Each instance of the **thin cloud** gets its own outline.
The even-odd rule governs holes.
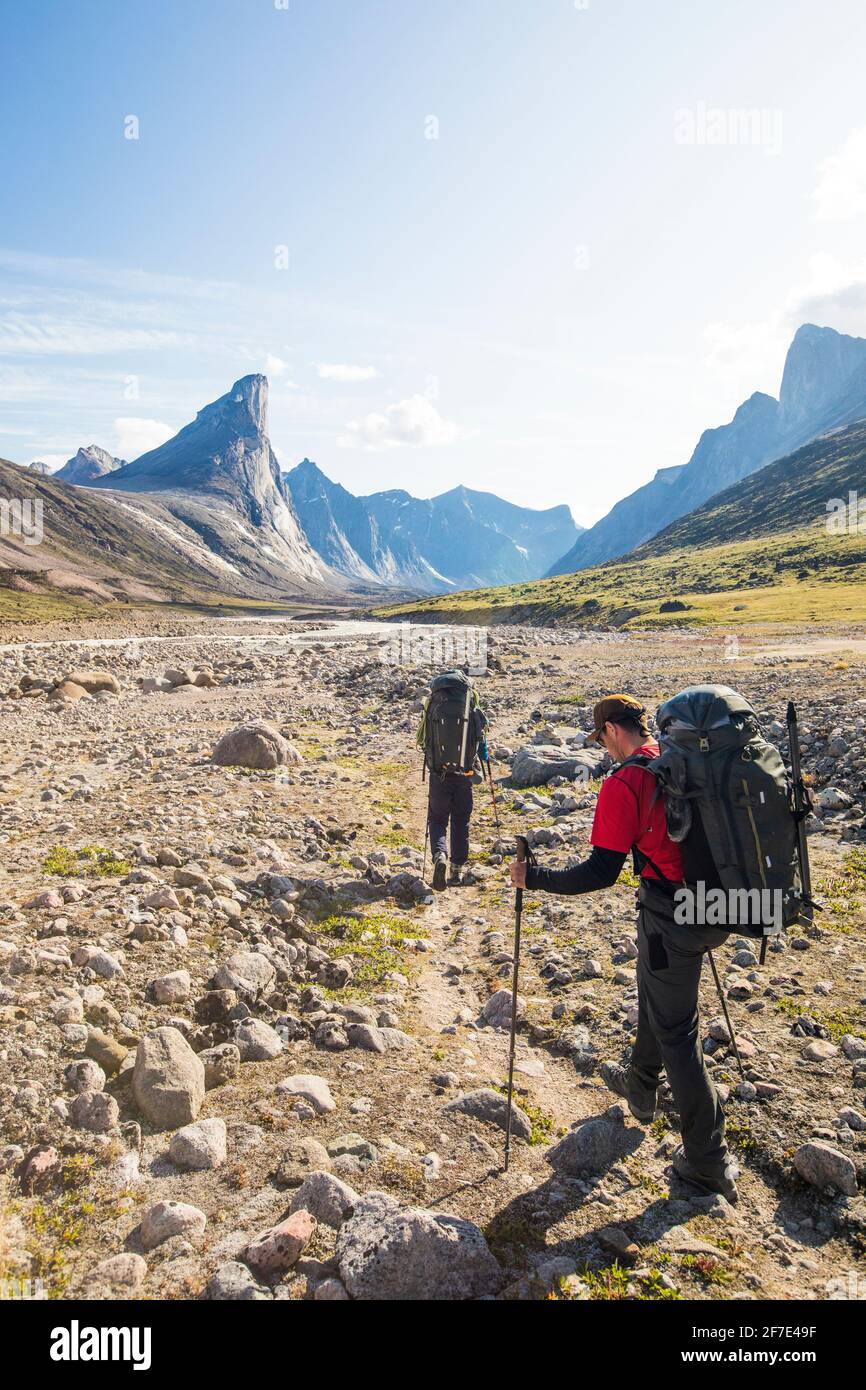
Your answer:
[[[380,374],[373,366],[360,366],[345,364],[317,363],[318,374],[321,379],[332,380],[344,383],[367,381],[377,378]]]
[[[176,433],[174,428],[162,421],[137,417],[121,417],[114,420],[114,427],[117,442],[113,454],[130,462],[164,443]]]

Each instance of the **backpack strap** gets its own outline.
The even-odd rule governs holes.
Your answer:
[[[632,851],[634,870],[639,878],[645,867],[650,867],[661,882],[673,886],[679,886],[679,880],[670,880],[646,854],[633,845]],[[649,771],[649,764],[654,760],[652,756],[645,754],[634,754],[622,762],[609,776],[617,777],[618,773],[628,766],[637,766]],[[655,785],[649,808],[650,813],[661,794],[662,789],[658,779],[651,773]],[[628,788],[637,799],[633,789],[623,782]]]

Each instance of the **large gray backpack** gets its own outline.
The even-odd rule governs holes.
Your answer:
[[[454,670],[436,677],[431,684],[431,691],[425,710],[422,736],[426,755],[425,766],[432,772],[439,775],[448,771],[468,772],[472,769],[479,746],[479,722],[475,712],[479,703],[470,679],[461,670]]]
[[[685,883],[729,890],[770,890],[781,909],[779,926],[792,924],[800,918],[802,902],[797,853],[797,824],[791,783],[779,751],[764,738],[752,706],[732,688],[712,684],[689,687],[659,707],[656,716],[661,754],[646,765],[657,779],[663,795],[669,836],[681,846]],[[761,938],[771,934],[761,917],[752,924],[740,920],[732,930]]]

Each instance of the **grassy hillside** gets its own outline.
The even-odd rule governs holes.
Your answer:
[[[631,554],[636,558],[697,546],[706,546],[736,540],[750,540],[763,535],[779,535],[827,518],[827,503],[836,498],[847,500],[850,490],[858,493],[866,505],[866,420],[823,437],[773,463],[717,495],[685,517],[679,519]]]
[[[507,622],[628,627],[700,626],[801,621],[866,620],[866,525],[850,534],[829,534],[827,503],[856,491],[866,502],[866,420],[826,436],[750,476],[676,522],[627,557],[585,570],[524,584],[468,591],[410,603],[384,605],[373,610],[376,616],[417,621],[459,622],[485,625]]]
[[[595,568],[520,585],[468,591],[411,603],[376,607],[372,614],[384,618],[486,625],[511,622],[651,628],[673,625],[722,625],[734,629],[742,624],[801,621],[866,620],[866,534],[829,537],[823,522],[785,535],[699,548],[672,550],[657,556],[611,562]],[[673,602],[686,606],[663,612],[662,605]]]

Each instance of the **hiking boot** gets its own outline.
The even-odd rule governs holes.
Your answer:
[[[444,854],[436,855],[434,866],[432,881],[433,888],[438,891],[444,889],[446,885],[446,872],[447,860]]]
[[[698,1188],[705,1193],[716,1193],[724,1196],[729,1203],[734,1204],[738,1201],[738,1191],[735,1180],[739,1175],[739,1169],[731,1154],[727,1155],[722,1167],[711,1173],[705,1173],[698,1170],[687,1160],[683,1146],[679,1144],[672,1156],[672,1166],[677,1175],[684,1181]]]
[[[626,1100],[631,1114],[643,1124],[648,1124],[655,1118],[656,1092],[638,1084],[631,1078],[630,1069],[608,1061],[602,1061],[599,1066],[599,1072],[607,1088]]]
[[[462,882],[462,874],[463,866],[454,865],[452,864],[448,881],[448,886],[460,886]]]

